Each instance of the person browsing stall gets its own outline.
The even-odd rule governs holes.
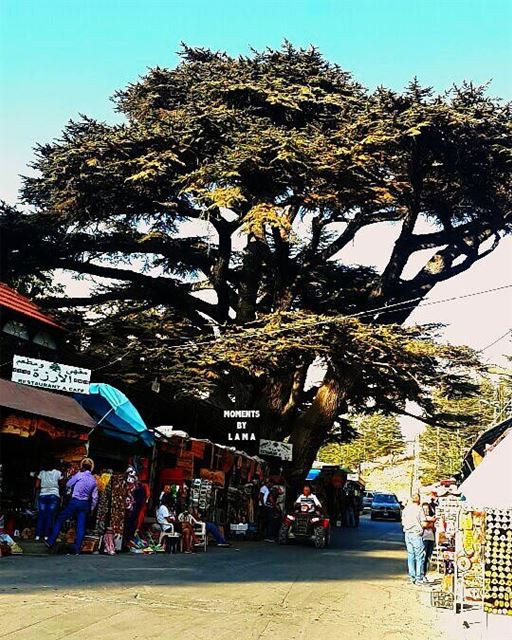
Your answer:
[[[419,494],[414,494],[411,499],[402,512],[402,523],[407,551],[408,573],[410,583],[418,585],[428,583],[424,573],[425,559],[425,548],[423,540],[423,535],[424,529],[427,525],[424,512],[420,504],[420,498]]]
[[[423,542],[425,551],[424,568],[424,574],[426,578],[435,543],[435,524],[436,520],[435,515],[435,510],[433,507],[431,502],[423,502],[422,506],[425,517],[425,525],[423,531]]]
[[[51,549],[54,545],[62,527],[65,521],[71,518],[75,519],[76,523],[76,531],[75,542],[73,546],[76,556],[80,553],[85,534],[87,517],[96,507],[98,500],[98,491],[96,479],[92,474],[94,463],[90,458],[84,458],[81,463],[81,470],[74,475],[67,481],[66,486],[67,490],[71,492],[71,498],[69,502],[57,518],[55,525],[51,534],[46,542],[47,546]]]
[[[37,541],[43,538],[46,540],[54,526],[54,518],[60,503],[60,491],[59,484],[62,478],[62,474],[50,460],[45,460],[41,466],[41,470],[36,479],[36,489],[39,489],[38,506],[38,514],[36,528],[35,540]]]
[[[260,488],[258,499],[259,500],[260,514],[263,525],[265,542],[274,543],[273,518],[274,511],[272,503],[269,499],[270,492],[273,486],[273,482],[270,480],[265,481]]]

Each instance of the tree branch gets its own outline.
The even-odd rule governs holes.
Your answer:
[[[167,277],[153,277],[130,270],[84,262],[78,260],[66,259],[57,264],[59,268],[66,269],[82,273],[86,273],[109,279],[127,281],[140,286],[140,293],[135,297],[139,299],[148,296],[148,291],[153,291],[155,304],[172,305],[183,314],[197,322],[199,317],[196,312],[202,313],[214,319],[219,320],[216,306],[206,302],[190,294],[191,285],[182,283]],[[127,289],[120,289],[119,297],[110,299],[121,299]],[[135,286],[130,291],[136,291]]]

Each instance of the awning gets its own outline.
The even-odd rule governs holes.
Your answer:
[[[310,470],[306,478],[306,481],[311,481],[316,479],[321,472],[321,469],[310,469]]]
[[[136,442],[141,439],[149,447],[154,444],[154,435],[147,428],[140,414],[124,393],[110,385],[102,383],[94,383],[89,385],[89,395],[76,394],[75,398],[96,420],[98,426],[108,435],[119,438],[128,442]]]
[[[468,506],[482,508],[510,509],[512,505],[512,477],[510,471],[512,456],[512,430],[498,443],[494,449],[487,454],[469,477],[460,485],[459,490],[464,497]]]
[[[69,396],[61,395],[3,379],[0,379],[0,407],[29,414],[57,420],[89,429],[95,428],[96,423],[93,419],[80,405],[76,400]]]
[[[508,429],[512,428],[512,418],[508,418],[480,434],[467,453],[463,461],[461,475],[463,479],[467,478],[475,469],[485,456],[487,447],[495,443]]]

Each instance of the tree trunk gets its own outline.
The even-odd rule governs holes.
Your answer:
[[[349,376],[341,372],[335,372],[333,368],[329,366],[321,386],[318,390],[311,406],[297,421],[292,429],[289,441],[293,446],[293,463],[288,476],[290,487],[291,497],[294,499],[300,490],[305,479],[315,459],[317,452],[328,434],[341,410],[350,382]]]

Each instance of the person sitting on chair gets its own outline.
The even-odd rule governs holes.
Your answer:
[[[206,530],[214,539],[217,547],[229,548],[231,544],[227,542],[216,524],[208,521],[201,517],[198,509],[192,509],[192,515],[196,521],[200,523],[204,522]]]
[[[178,519],[181,529],[183,540],[183,548],[184,552],[189,554],[194,552],[194,545],[199,545],[200,541],[196,535],[192,524],[187,520],[190,515],[188,511],[185,511],[179,515]]]
[[[156,512],[156,517],[160,530],[165,532],[170,530],[176,526],[177,521],[172,496],[168,493],[164,493],[159,507]]]

